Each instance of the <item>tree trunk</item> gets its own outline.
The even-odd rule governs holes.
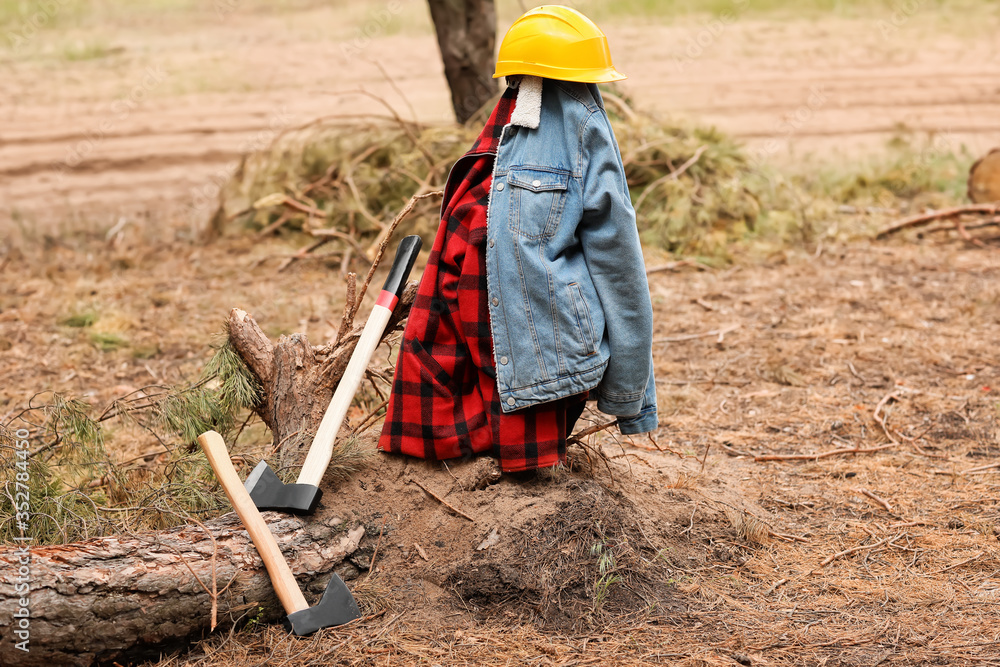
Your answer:
[[[431,16],[434,23],[447,81],[451,91],[453,107],[457,121],[463,124],[497,93],[498,87],[493,78],[496,40],[496,18],[494,0],[428,0]]]
[[[250,315],[240,309],[232,309],[228,323],[230,340],[236,351],[262,384],[264,400],[255,410],[272,433],[275,447],[280,447],[280,466],[284,468],[301,464],[335,389],[345,370],[363,329],[360,325],[341,337],[338,343],[319,347],[311,346],[305,336],[299,333],[281,337],[273,344]],[[417,289],[415,281],[408,285],[394,311],[385,331],[390,332],[407,316]]]
[[[979,160],[971,167],[968,182],[968,197],[975,203],[990,203],[1000,201],[1000,148],[996,148]]]
[[[166,531],[92,539],[69,545],[30,547],[30,561],[10,546],[0,553],[0,665],[81,665],[152,658],[182,646],[204,633],[210,626],[213,583],[216,591],[218,625],[226,628],[242,616],[269,622],[285,616],[258,553],[234,512],[204,524],[211,536],[195,524]],[[275,512],[264,515],[303,590],[323,591],[333,569],[356,550],[365,530],[362,526],[344,534],[335,520],[307,522]],[[31,588],[27,593],[16,587],[22,574]],[[29,613],[26,628],[17,614]]]

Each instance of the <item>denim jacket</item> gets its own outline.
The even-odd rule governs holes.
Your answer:
[[[636,224],[620,153],[597,86],[524,76],[520,79],[515,112],[502,132],[496,156],[487,215],[487,280],[498,389],[505,413],[595,389],[600,411],[620,417],[618,426],[623,434],[643,433],[657,428],[656,390],[652,359],[652,308]]]

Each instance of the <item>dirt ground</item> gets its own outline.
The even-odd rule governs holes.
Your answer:
[[[687,267],[649,274],[656,318],[660,453],[645,442],[594,436],[612,462],[555,480],[482,480],[481,464],[441,467],[383,459],[339,492],[370,532],[363,546],[375,558],[391,607],[349,627],[297,641],[273,626],[219,634],[160,664],[549,665],[1000,665],[1000,353],[1000,258],[997,238],[978,248],[953,238],[913,236],[789,251],[760,262],[716,270]],[[274,132],[328,113],[380,113],[375,102],[345,92],[360,85],[408,109],[370,59],[376,59],[405,90],[414,116],[429,122],[446,121],[449,106],[433,39],[415,28],[380,37],[358,53],[341,48],[352,36],[332,11],[316,9],[289,17],[234,13],[222,21],[113,33],[107,58],[59,64],[42,57],[5,63],[0,121],[0,355],[0,421],[6,422],[37,393],[58,392],[102,406],[144,384],[180,385],[197,379],[230,307],[243,307],[273,336],[301,330],[316,344],[332,337],[344,305],[339,256],[301,261],[279,273],[274,260],[298,249],[285,239],[228,238],[209,244],[191,244],[190,233],[209,212],[196,204],[246,149],[266,144]],[[625,23],[607,28],[630,80],[626,89],[641,106],[717,124],[777,161],[814,151],[857,157],[905,127],[981,153],[1000,142],[1000,64],[994,16],[960,38],[919,14],[886,38],[872,20],[736,22],[688,62],[684,45],[705,27],[696,22],[664,27]],[[656,571],[655,583],[635,579],[612,584],[603,615],[594,610],[597,580],[567,579],[564,617],[546,615],[549,587],[504,574],[497,563],[530,564],[546,522],[573,515],[588,498],[611,517],[633,516],[620,534],[634,541],[632,572]],[[163,451],[153,438],[108,434],[122,460]],[[405,480],[415,476],[474,519],[461,518]],[[500,543],[477,551],[496,527]],[[578,538],[581,563],[594,542]],[[252,428],[243,445],[267,436]],[[363,7],[353,22],[373,20]]]
[[[1000,593],[999,358],[993,342],[1000,336],[1000,261],[992,248],[915,240],[821,248],[814,254],[790,252],[764,264],[703,271],[653,272],[650,278],[656,316],[656,359],[661,415],[660,453],[644,441],[616,441],[606,434],[591,442],[612,457],[612,467],[552,481],[487,480],[473,464],[443,467],[385,459],[330,496],[370,532],[362,547],[377,556],[391,611],[300,644],[274,627],[217,636],[166,664],[260,664],[278,657],[337,655],[341,664],[619,664],[754,665],[1000,664],[997,597]],[[336,263],[300,263],[283,274],[255,261],[283,250],[273,242],[227,241],[196,249],[182,244],[151,250],[127,229],[119,246],[61,247],[7,261],[0,317],[3,412],[8,416],[37,391],[58,391],[102,405],[140,385],[191,382],[206,361],[221,319],[232,304],[249,309],[272,335],[302,329],[316,342],[330,335],[340,309]],[[613,585],[606,612],[620,605],[621,615],[593,615],[594,580],[570,581],[557,607],[579,611],[559,624],[542,615],[545,587],[523,581],[538,553],[534,542],[520,541],[567,514],[567,504],[597,497],[589,507],[632,520],[629,529],[651,546],[633,557],[658,566],[656,586]],[[157,441],[114,442],[123,458],[162,451]],[[473,518],[469,523],[406,481],[414,477]],[[126,346],[102,352],[90,330],[116,331]],[[79,308],[100,314],[90,329],[59,324]],[[582,562],[597,539],[570,526]],[[491,558],[475,550],[496,527],[502,541]],[[387,521],[390,533],[380,548],[376,535]],[[576,447],[571,456],[581,464],[588,455]],[[806,457],[801,460],[767,460],[771,455]],[[468,581],[470,571],[493,573]]]

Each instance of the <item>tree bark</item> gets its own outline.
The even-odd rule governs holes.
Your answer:
[[[229,627],[242,616],[268,622],[284,617],[265,568],[247,534],[234,512],[204,524],[209,533],[192,524],[166,531],[92,539],[69,545],[30,547],[30,560],[9,546],[0,555],[0,665],[82,665],[149,659],[182,646],[204,633],[211,621],[213,577],[219,627]],[[333,569],[356,550],[365,530],[361,526],[345,533],[337,520],[309,521],[276,513],[264,514],[302,589],[322,592]],[[17,647],[25,635],[14,635],[25,624],[14,614],[27,607],[27,652]],[[29,582],[29,593],[15,588],[21,575]]]
[[[281,337],[273,344],[249,314],[239,309],[232,309],[228,323],[230,341],[236,351],[262,384],[264,399],[255,410],[272,433],[275,447],[279,449],[279,465],[284,468],[301,464],[335,389],[345,370],[363,329],[360,325],[340,338],[339,342],[320,347],[311,346],[305,336],[299,333]],[[385,332],[391,332],[407,316],[417,289],[415,282],[410,282],[396,307]]]
[[[498,87],[493,77],[496,40],[496,17],[494,0],[428,0],[431,16],[434,23],[447,81],[451,91],[453,108],[457,121],[463,124],[497,93]]]
[[[1000,148],[995,148],[972,165],[968,181],[968,196],[973,203],[983,203],[1000,202]]]

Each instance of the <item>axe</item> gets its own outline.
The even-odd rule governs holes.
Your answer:
[[[277,595],[287,614],[284,624],[286,628],[296,635],[308,635],[320,629],[343,624],[360,617],[360,612],[352,595],[340,577],[334,572],[319,603],[310,608],[301,592],[291,570],[280,551],[277,543],[240,480],[233,466],[222,436],[213,430],[199,435],[198,440],[226,494],[249,534],[267,570]]]
[[[421,245],[421,237],[412,234],[401,241],[391,268],[381,292],[311,444],[296,483],[284,484],[265,461],[261,461],[246,479],[245,486],[257,508],[263,510],[272,510],[308,515],[314,512],[322,495],[319,484],[330,462],[337,434],[373,354],[402,292]]]

